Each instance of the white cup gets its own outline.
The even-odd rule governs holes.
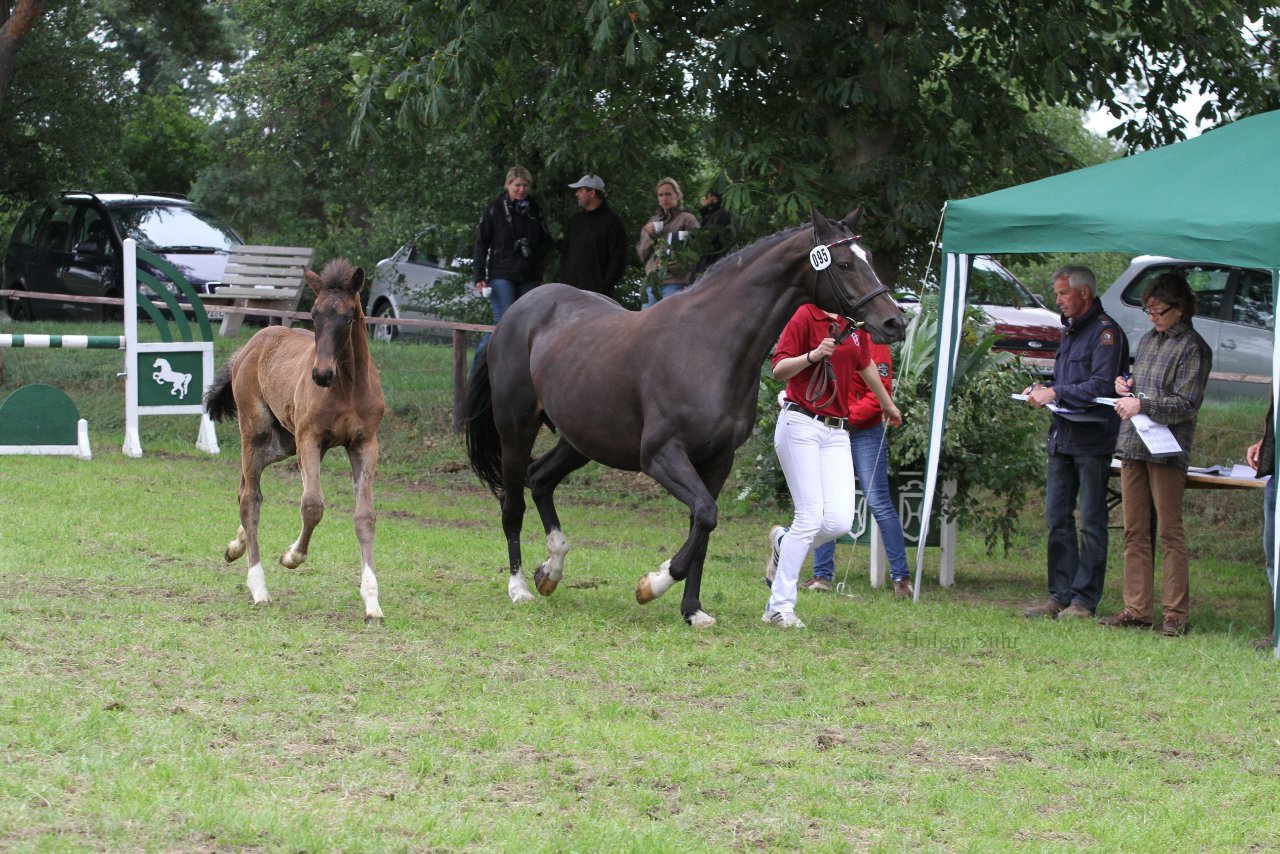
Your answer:
[[[655,235],[660,234],[663,228],[664,224],[662,221],[653,221],[651,224]]]
[[[491,297],[492,291],[492,287],[486,286],[481,289],[481,295],[485,298]]]
[[[689,237],[690,232],[686,231],[679,231],[677,234],[677,239],[680,241],[686,241]]]

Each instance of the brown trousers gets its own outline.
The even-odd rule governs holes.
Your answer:
[[[1137,618],[1148,621],[1153,620],[1154,556],[1152,538],[1152,510],[1154,506],[1159,540],[1163,553],[1162,578],[1163,617],[1175,616],[1186,619],[1189,613],[1188,554],[1182,514],[1186,475],[1180,467],[1148,461],[1124,459],[1122,463],[1121,479],[1124,534],[1123,596],[1125,605]]]

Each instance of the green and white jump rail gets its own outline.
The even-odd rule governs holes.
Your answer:
[[[125,336],[56,335],[42,334],[0,334],[0,348],[63,349],[109,349],[122,350],[126,348]]]

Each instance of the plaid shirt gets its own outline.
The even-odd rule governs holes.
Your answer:
[[[1148,450],[1130,421],[1122,421],[1115,454],[1122,458],[1152,461],[1187,468],[1198,415],[1212,363],[1212,351],[1188,320],[1182,320],[1163,334],[1152,329],[1140,339],[1132,375],[1132,391],[1140,398],[1140,412],[1167,426],[1184,451],[1179,454],[1155,457]]]

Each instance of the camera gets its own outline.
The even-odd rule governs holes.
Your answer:
[[[515,241],[515,246],[522,257],[527,259],[532,256],[532,251],[528,237],[521,237]]]

